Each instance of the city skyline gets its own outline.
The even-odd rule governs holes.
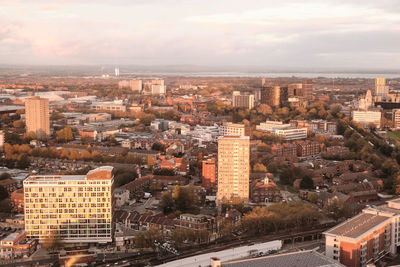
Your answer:
[[[75,1],[66,3],[45,1],[38,4],[32,1],[2,1],[1,22],[4,26],[0,33],[0,53],[3,64],[62,65],[81,65],[104,64],[163,65],[238,66],[274,66],[296,68],[304,67],[315,68],[355,68],[396,69],[400,59],[397,47],[400,41],[398,33],[399,12],[395,1],[382,1],[378,3],[367,1],[293,1],[282,3],[278,1],[249,1],[244,5],[238,1],[222,1],[205,5],[199,1],[177,1],[102,1],[95,4],[88,4]]]

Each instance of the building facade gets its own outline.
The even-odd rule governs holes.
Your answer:
[[[386,78],[382,77],[378,77],[380,78],[375,78],[375,94],[376,96],[380,96],[385,98],[389,92],[389,88],[386,84]]]
[[[224,198],[228,200],[232,199],[232,197],[238,197],[247,202],[249,198],[249,184],[250,162],[250,140],[248,136],[226,136],[218,140],[218,185],[217,200],[221,202]]]
[[[219,135],[222,136],[249,136],[250,134],[250,128],[245,126],[244,124],[236,123],[227,122],[223,123],[219,128]]]
[[[43,242],[50,238],[56,237],[67,243],[74,243],[78,242],[87,243],[106,243],[112,241],[112,203],[113,167],[107,166],[103,166],[88,172],[87,175],[60,175],[30,176],[24,181],[25,207],[25,230],[28,238],[36,238]]]
[[[239,91],[234,91],[232,95],[232,103],[233,107],[235,107],[251,109],[254,107],[254,103],[255,99],[253,94],[243,94]]]
[[[40,98],[39,96],[35,96],[25,100],[25,109],[26,123],[27,133],[34,132],[38,138],[44,138],[50,135],[50,128],[49,105],[49,100],[45,98]]]
[[[216,188],[216,172],[217,172],[216,168],[217,166],[215,157],[213,157],[202,161],[202,186],[206,189],[212,189]]]
[[[325,232],[324,231],[326,246],[326,256],[338,261],[346,266],[365,266],[376,262],[387,254],[396,254],[400,243],[400,199],[389,200],[385,205],[370,207],[365,209],[358,215],[340,224]]]
[[[381,112],[379,111],[369,111],[355,110],[353,111],[352,112],[352,117],[353,121],[360,123],[363,127],[368,127],[369,125],[373,125],[377,128],[380,128],[381,124]]]

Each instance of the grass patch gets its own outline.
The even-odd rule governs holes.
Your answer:
[[[398,142],[400,142],[400,131],[389,131],[385,133],[387,134],[387,136],[397,141]]]

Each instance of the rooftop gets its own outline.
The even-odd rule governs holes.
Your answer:
[[[343,236],[355,239],[369,232],[372,232],[376,227],[385,222],[391,220],[390,217],[367,213],[362,213],[358,215],[331,229],[325,232],[325,234],[329,234],[334,235]]]
[[[247,259],[228,262],[222,263],[222,267],[262,267],[267,266],[272,267],[289,266],[298,267],[302,266],[313,267],[322,266],[327,267],[332,266],[344,266],[339,263],[330,259],[323,255],[311,250],[307,250],[309,251],[304,251],[287,253],[257,258]]]

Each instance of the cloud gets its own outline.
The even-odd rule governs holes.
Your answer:
[[[379,1],[365,0],[333,0],[307,1],[249,0],[245,2],[232,0],[209,1],[203,0],[137,0],[133,1],[123,0],[112,1],[104,0],[89,3],[85,1],[0,1],[2,8],[0,12],[0,54],[3,63],[57,64],[155,64],[250,65],[278,65],[315,67],[328,65],[338,67],[357,66],[361,65],[373,67],[396,68],[399,61],[398,49],[399,45],[400,17],[397,1],[383,0]]]

